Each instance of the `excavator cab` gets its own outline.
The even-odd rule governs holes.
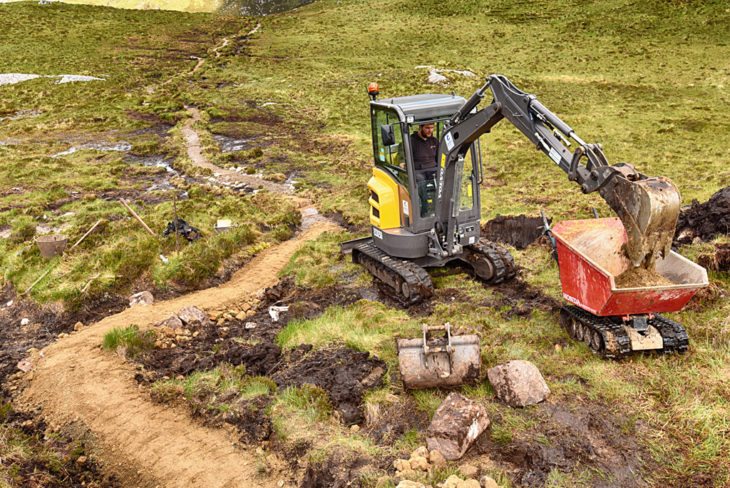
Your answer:
[[[425,94],[372,101],[370,105],[374,162],[373,173],[368,183],[369,192],[370,216],[374,237],[380,239],[379,246],[391,255],[408,259],[424,258],[428,253],[427,233],[434,227],[436,210],[438,165],[435,158],[431,167],[418,166],[414,158],[411,142],[413,134],[418,132],[421,125],[434,124],[434,139],[441,140],[445,124],[465,102],[464,98],[453,95]],[[481,163],[478,139],[473,143],[459,163],[457,174],[460,180],[455,198],[458,203],[457,218],[462,222],[471,222],[471,234],[472,244],[478,238],[480,201],[478,187],[481,175]]]

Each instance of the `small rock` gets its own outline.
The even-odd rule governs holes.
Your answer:
[[[279,480],[277,483],[277,487],[280,488],[284,487],[285,483],[285,481],[283,480]]]
[[[424,484],[419,482],[408,480],[403,480],[402,479],[396,487],[397,488],[425,488]]]
[[[425,457],[419,456],[412,456],[410,460],[409,459],[411,469],[415,471],[422,471],[426,472],[430,469],[430,465]]]
[[[523,407],[544,401],[551,392],[537,367],[530,362],[522,360],[514,360],[505,364],[494,367],[488,370],[488,378],[494,388],[498,398],[513,407]]]
[[[257,327],[257,324],[254,322],[246,322],[244,326],[244,329],[249,330],[253,329]]]
[[[17,363],[17,368],[23,372],[26,373],[30,371],[33,367],[33,365],[31,361],[27,358],[22,360]]]
[[[442,488],[458,488],[460,483],[464,482],[461,478],[456,475],[450,475],[443,483]]]
[[[448,79],[437,71],[438,70],[433,69],[431,70],[430,70],[427,82],[431,84],[446,84],[448,83]]]
[[[236,319],[237,320],[241,321],[246,319],[248,314],[246,313],[247,312],[241,311],[237,313],[235,317]]]
[[[30,322],[31,321],[27,318],[22,318],[20,322],[21,327],[22,326],[25,326],[29,324]]]
[[[148,291],[144,291],[133,294],[129,298],[129,306],[132,307],[140,305],[149,305],[154,302],[154,298],[152,294]]]
[[[194,306],[190,306],[182,309],[177,313],[177,317],[186,325],[203,325],[207,323],[208,319],[207,314],[198,308]]]
[[[491,477],[487,475],[480,477],[480,482],[481,488],[500,488],[497,482]]]
[[[33,421],[31,420],[26,420],[21,423],[22,428],[23,427],[32,427],[33,425]]]
[[[469,399],[457,393],[450,393],[436,411],[427,431],[427,443],[429,450],[438,450],[446,460],[455,460],[461,458],[476,439],[489,426],[490,422],[484,407]]]
[[[156,327],[160,327],[167,336],[167,330],[174,331],[183,328],[183,322],[178,317],[173,315],[167,319],[157,324],[156,323]]]
[[[398,472],[409,470],[411,469],[410,464],[408,460],[401,459],[397,459],[393,461],[393,466],[396,470]]]
[[[83,329],[84,328],[84,324],[80,321],[76,323],[73,328],[74,331],[79,331]]]
[[[424,446],[421,446],[411,453],[411,456],[418,456],[423,457],[427,459],[429,458],[429,453],[428,449]]]
[[[446,466],[447,462],[443,455],[437,450],[431,450],[429,454],[429,458],[431,463],[434,467],[440,468]]]
[[[464,464],[459,467],[459,470],[464,477],[467,478],[476,478],[478,475],[479,470],[476,466],[469,464]]]
[[[478,481],[474,479],[467,479],[458,484],[458,488],[481,488],[480,485],[479,481]]]
[[[82,465],[86,464],[87,460],[87,456],[83,456],[83,455],[77,458],[76,462],[78,465]]]
[[[6,304],[6,307],[10,307],[12,306],[14,302],[13,300],[9,300]]]
[[[356,424],[354,424],[350,427],[350,431],[351,433],[355,433],[359,432],[360,428],[360,426]]]

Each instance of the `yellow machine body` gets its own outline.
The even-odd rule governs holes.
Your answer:
[[[393,177],[381,169],[373,167],[373,175],[368,182],[368,188],[370,191],[369,203],[370,207],[370,221],[373,226],[383,230],[392,229],[401,227],[401,191],[398,184]]]

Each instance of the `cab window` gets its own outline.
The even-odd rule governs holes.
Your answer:
[[[402,126],[396,113],[390,110],[377,108],[373,110],[373,138],[375,165],[391,174],[402,184],[408,188],[408,176],[404,145],[403,142],[403,133]]]

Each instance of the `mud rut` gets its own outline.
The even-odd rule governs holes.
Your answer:
[[[263,478],[256,472],[257,457],[251,452],[236,446],[236,436],[222,429],[209,429],[194,422],[186,411],[152,403],[134,379],[135,367],[100,347],[104,334],[113,328],[136,324],[143,331],[182,308],[193,305],[203,309],[215,309],[250,300],[260,291],[276,283],[278,274],[302,243],[320,236],[324,232],[340,228],[322,216],[302,199],[290,194],[291,199],[299,204],[302,215],[302,229],[294,238],[264,251],[222,285],[147,306],[139,306],[108,317],[47,347],[27,378],[29,385],[14,401],[22,408],[42,408],[42,414],[51,426],[68,428],[76,434],[89,437],[94,452],[106,468],[120,476],[125,486],[207,487],[278,486],[278,477]],[[193,124],[200,119],[199,110],[189,107],[191,118],[184,124],[183,131],[189,157],[195,165],[211,169],[218,179],[241,181],[279,193],[290,193],[289,187],[220,168],[210,163],[204,156]],[[280,471],[284,479],[288,478],[286,466],[283,462],[272,471]]]

